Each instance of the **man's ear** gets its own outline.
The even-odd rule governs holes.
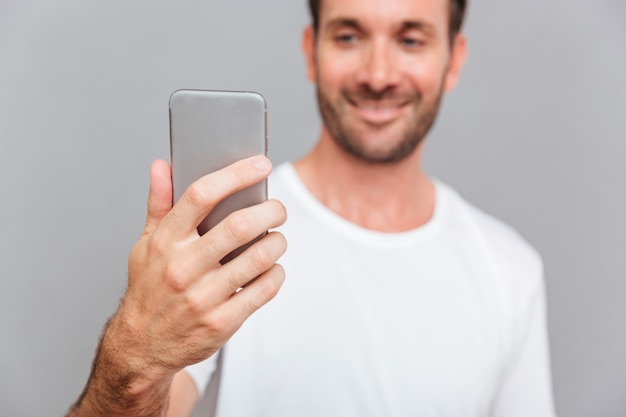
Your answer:
[[[301,44],[302,49],[306,62],[307,72],[307,76],[310,81],[315,82],[317,78],[315,60],[315,39],[316,33],[312,26],[308,24],[305,28],[303,32]]]
[[[444,90],[447,92],[453,90],[457,84],[466,59],[467,49],[467,39],[462,33],[458,33],[455,38],[452,47],[449,66],[444,83]]]

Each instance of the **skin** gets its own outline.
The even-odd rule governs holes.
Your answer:
[[[317,146],[305,157],[295,164],[296,170],[307,187],[321,202],[341,216],[363,227],[384,232],[401,232],[421,226],[433,216],[435,200],[434,186],[421,167],[423,143],[420,137],[416,146],[397,160],[385,162],[385,157],[393,153],[407,137],[406,132],[412,130],[423,136],[424,132],[414,121],[438,103],[442,92],[452,90],[456,84],[465,58],[466,41],[463,35],[457,35],[451,45],[448,36],[448,2],[444,0],[409,1],[405,0],[370,0],[364,8],[362,0],[324,0],[320,12],[320,24],[318,33],[308,26],[303,33],[302,47],[307,60],[308,78],[315,83],[320,95],[327,97],[341,115],[346,130],[352,132],[349,139],[361,155],[349,151],[337,141],[328,125],[324,123]],[[360,90],[381,94],[381,100],[351,100]]]
[[[182,367],[208,357],[221,347],[250,314],[274,297],[285,277],[277,261],[287,246],[281,234],[272,232],[223,268],[217,261],[233,249],[285,221],[285,209],[275,200],[241,211],[199,238],[195,229],[198,223],[224,195],[258,181],[270,173],[269,162],[255,164],[246,159],[194,183],[173,209],[169,166],[163,160],[153,163],[146,227],[129,260],[129,286],[121,305],[105,331],[88,385],[69,416],[188,416],[199,396],[195,386]],[[442,92],[455,88],[466,53],[466,39],[460,34],[451,42],[448,38],[448,0],[366,0],[331,0],[323,0],[318,33],[308,26],[301,39],[309,76],[341,126],[344,144],[336,138],[337,128],[324,124],[316,147],[294,166],[305,185],[327,207],[354,223],[370,229],[387,232],[405,231],[421,226],[432,217],[435,201],[434,185],[420,167],[424,136],[431,110],[436,110]],[[258,274],[259,278],[237,294],[235,290]]]
[[[233,213],[200,238],[196,227],[216,204],[227,195],[260,181],[271,172],[271,164],[266,157],[255,157],[241,161],[198,180],[188,188],[176,205],[172,207],[172,187],[170,166],[164,161],[156,161],[151,167],[151,181],[145,230],[130,254],[128,287],[118,311],[110,320],[102,337],[90,378],[83,394],[68,416],[164,416],[169,403],[170,393],[178,399],[170,404],[171,415],[187,415],[198,397],[194,387],[189,391],[190,378],[184,374],[176,374],[184,367],[209,357],[222,346],[251,314],[275,296],[284,280],[284,271],[276,262],[286,249],[285,238],[279,233],[271,232],[229,263],[222,266],[219,262],[226,254],[269,229],[278,228],[286,219],[285,209],[278,201],[273,200]],[[256,277],[254,282],[237,292],[245,284]]]

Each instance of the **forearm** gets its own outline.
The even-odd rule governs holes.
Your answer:
[[[164,416],[168,405],[170,384],[172,380],[173,374],[147,369],[147,365],[143,363],[142,358],[132,358],[124,348],[124,338],[120,336],[120,324],[113,319],[107,324],[100,341],[89,379],[81,396],[68,412],[67,417],[112,417],[116,416],[159,417]]]

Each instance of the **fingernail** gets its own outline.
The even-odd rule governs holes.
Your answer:
[[[260,171],[265,171],[269,170],[270,166],[270,162],[269,161],[266,157],[261,156],[257,156],[252,159],[252,165],[257,169]]]

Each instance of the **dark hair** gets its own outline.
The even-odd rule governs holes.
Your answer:
[[[450,42],[452,42],[454,38],[461,30],[464,19],[467,4],[467,0],[450,0],[449,28]],[[308,0],[309,7],[312,20],[312,25],[315,31],[317,31],[319,27],[319,15],[321,3],[322,0]]]

